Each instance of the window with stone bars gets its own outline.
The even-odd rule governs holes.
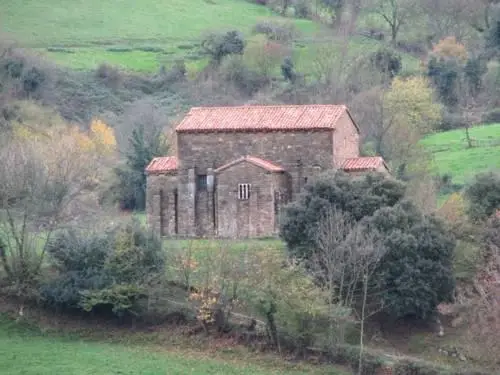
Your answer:
[[[241,200],[248,200],[250,196],[250,184],[246,183],[241,183],[243,184],[238,184],[238,199]]]

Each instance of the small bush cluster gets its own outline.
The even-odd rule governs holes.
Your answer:
[[[241,56],[229,56],[224,61],[220,69],[221,74],[224,80],[233,84],[243,93],[246,95],[251,96],[265,86],[268,82],[268,78],[256,71],[248,67]]]
[[[299,35],[297,30],[294,24],[290,23],[280,23],[269,21],[263,21],[256,24],[253,28],[253,34],[264,34],[269,40],[284,43],[289,42],[295,38]]]
[[[56,273],[56,277],[41,287],[41,294],[46,304],[59,308],[107,311],[111,311],[119,317],[128,314],[141,315],[140,301],[147,297],[150,290],[154,285],[161,281],[165,272],[165,255],[159,239],[144,230],[136,223],[128,223],[111,229],[103,233],[91,233],[75,230],[65,230],[57,234],[47,246],[51,264]]]

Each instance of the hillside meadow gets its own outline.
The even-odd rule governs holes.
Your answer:
[[[451,176],[453,184],[463,185],[467,183],[475,174],[491,170],[500,167],[500,124],[491,124],[472,127],[470,131],[473,147],[467,148],[465,129],[460,129],[433,134],[423,139],[421,143],[432,155],[432,170],[437,174],[442,176],[446,174]]]
[[[61,0],[50,0],[43,2],[29,0],[24,2],[22,8],[15,0],[0,0],[0,11],[1,31],[4,36],[17,42],[20,47],[32,49],[58,63],[76,69],[92,69],[104,62],[127,70],[147,72],[157,71],[161,65],[169,67],[177,60],[184,59],[189,71],[196,72],[203,68],[209,60],[199,52],[201,39],[207,32],[220,30],[237,29],[250,38],[252,27],[260,21],[285,22],[293,23],[300,34],[294,42],[292,54],[298,69],[307,74],[313,68],[315,57],[322,48],[333,48],[342,53],[339,43],[328,28],[311,20],[281,17],[266,7],[243,0],[146,0],[138,2],[131,0],[73,0],[69,2]],[[358,36],[350,40],[349,54],[369,53],[383,45],[375,40]],[[414,71],[418,69],[418,60],[403,53],[403,71]]]

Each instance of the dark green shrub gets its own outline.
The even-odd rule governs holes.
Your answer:
[[[110,65],[103,63],[98,66],[96,70],[96,77],[104,82],[106,86],[116,89],[120,87],[123,81],[123,76],[119,69]]]
[[[128,52],[132,52],[133,50],[133,48],[129,47],[110,47],[105,49],[107,50],[105,51],[112,52],[121,53]]]
[[[484,220],[493,215],[500,207],[500,173],[488,172],[477,174],[472,182],[465,188],[465,195],[468,201],[468,208],[467,212],[471,219],[475,221],[479,221]]]
[[[245,47],[245,41],[243,35],[237,29],[225,32],[216,32],[208,34],[203,40],[201,44],[202,49],[207,56],[208,54],[215,63],[219,64],[225,56],[236,54],[242,54]]]
[[[42,286],[41,295],[48,305],[62,308],[91,310],[98,308],[111,311],[119,315],[127,313],[140,314],[138,302],[147,295],[152,283],[162,279],[165,271],[165,258],[160,239],[142,229],[137,222],[127,224],[118,226],[105,233],[92,233],[76,230],[66,230],[56,234],[55,238],[48,243],[48,253],[52,267],[57,274],[54,279]]]
[[[355,178],[339,173],[334,174],[326,173],[305,187],[303,194],[294,202],[285,208],[281,226],[281,236],[286,242],[289,255],[309,264],[318,246],[317,233],[323,219],[328,220],[328,212],[340,212],[349,224],[346,228],[346,233],[337,239],[332,249],[350,248],[357,245],[349,242],[350,234],[360,228],[370,235],[379,250],[384,254],[378,263],[371,278],[369,294],[377,297],[370,302],[379,304],[387,314],[397,317],[410,316],[425,319],[431,317],[439,303],[450,300],[454,287],[452,260],[455,243],[453,237],[436,218],[424,216],[411,202],[403,201],[404,187],[399,181],[376,174],[369,174],[363,177]],[[341,272],[343,280],[356,277],[348,269],[345,274]],[[316,274],[320,281],[322,275]]]
[[[244,63],[243,59],[239,56],[230,56],[225,60],[220,69],[220,72],[224,80],[233,84],[244,94],[250,96],[268,84],[268,79],[257,72],[247,67]]]
[[[292,60],[290,57],[286,57],[281,65],[281,69],[282,73],[283,76],[286,81],[295,82],[296,78],[296,74],[294,70],[294,65]]]
[[[395,76],[401,71],[402,67],[402,60],[400,54],[390,49],[386,48],[381,48],[370,55],[369,59],[372,66],[381,73],[389,78],[393,78]]]
[[[164,51],[164,49],[160,47],[150,46],[139,46],[141,47],[137,47],[136,50],[145,52],[158,53],[163,53]]]
[[[304,192],[298,199],[287,207],[281,224],[281,236],[285,240],[290,255],[299,258],[306,258],[310,254],[309,250],[314,246],[314,239],[312,235],[317,227],[319,220],[324,213],[333,208],[346,213],[356,221],[360,221],[363,217],[371,216],[379,209],[386,206],[393,206],[403,198],[405,189],[403,184],[393,179],[389,179],[380,174],[368,174],[362,178],[356,179],[344,173],[338,173],[326,172],[317,178],[314,183],[306,185]]]
[[[182,45],[178,45],[177,48],[183,50],[190,50],[195,48],[196,46],[192,44],[180,44]]]
[[[295,14],[296,17],[299,18],[307,19],[311,17],[312,12],[311,7],[311,2],[307,0],[296,0],[294,4]]]

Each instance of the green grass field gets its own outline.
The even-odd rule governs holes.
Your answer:
[[[197,71],[207,63],[207,59],[199,53],[199,45],[202,35],[208,31],[236,28],[248,36],[253,26],[259,21],[269,19],[280,21],[286,20],[266,7],[242,0],[71,0],[23,1],[22,6],[15,0],[0,0],[0,33],[19,42],[19,46],[33,49],[59,63],[78,69],[91,69],[104,62],[134,71],[155,71],[162,65],[169,66],[180,58],[185,58],[188,71]],[[286,18],[288,22],[293,22],[302,35],[295,44],[293,53],[299,69],[307,73],[311,70],[311,61],[318,47],[331,45],[332,36],[326,27],[308,20]],[[351,54],[366,53],[379,47],[379,42],[364,38],[354,38],[351,44]],[[403,58],[403,69],[407,71],[418,69],[418,60],[406,55]]]
[[[465,136],[465,130],[461,129],[434,134],[423,139],[421,143],[424,147],[432,153],[433,159],[432,164],[433,170],[441,175],[448,174],[452,177],[453,184],[465,184],[477,173],[494,169],[500,169],[500,124],[478,126],[470,129],[470,134],[473,141],[474,148],[468,148]]]
[[[244,361],[237,358],[228,359],[216,358],[208,353],[187,352],[174,348],[166,348],[141,345],[137,343],[108,343],[84,340],[74,336],[58,336],[54,334],[42,334],[38,329],[22,324],[20,325],[0,315],[0,374],[11,375],[50,375],[54,374],[77,375],[127,375],[172,375],[239,374],[266,375],[287,373],[292,375],[309,374],[341,374],[332,368],[327,369],[319,367],[295,368],[276,359],[275,363],[258,362],[258,357],[253,362],[246,357]],[[122,335],[126,342],[126,333]]]

